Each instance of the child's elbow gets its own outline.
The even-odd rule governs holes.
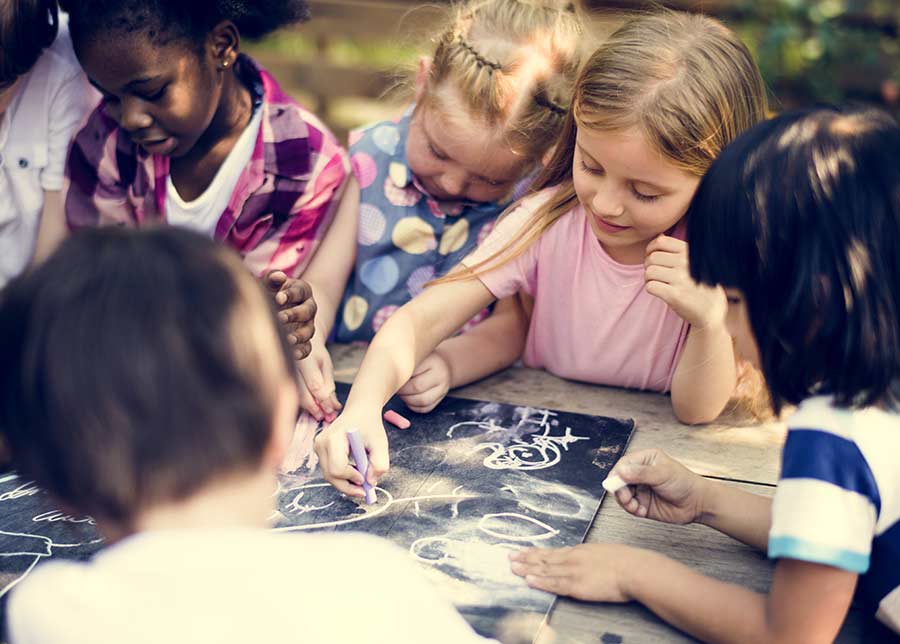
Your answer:
[[[684,424],[693,426],[707,424],[716,420],[723,410],[723,406],[715,407],[716,408],[693,404],[673,398],[672,402],[674,414],[679,421]]]

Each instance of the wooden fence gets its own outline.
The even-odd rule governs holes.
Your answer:
[[[397,43],[426,52],[429,48],[428,38],[441,23],[449,18],[448,0],[309,0],[314,19],[298,28],[305,41],[313,43],[312,52],[300,60],[289,52],[266,50],[264,46],[253,52],[276,76],[289,91],[297,95],[343,136],[349,128],[396,112],[398,107],[385,97],[385,91],[397,83],[399,65],[410,61],[395,61],[399,64],[343,64],[335,61],[330,53],[336,41],[368,42],[376,40]],[[674,9],[698,12],[719,17],[733,25],[748,18],[743,4],[726,0],[579,0],[580,8],[593,24],[592,32],[607,33],[620,21],[623,12],[663,6]],[[840,24],[864,29],[878,35],[897,36],[897,20],[849,11],[840,17]],[[863,98],[877,100],[880,80],[863,74],[841,71],[836,82],[851,86],[852,92]],[[786,105],[807,99],[789,84],[773,88],[777,94],[787,98]]]

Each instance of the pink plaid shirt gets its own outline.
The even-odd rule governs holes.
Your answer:
[[[284,93],[272,76],[243,54],[238,69],[262,110],[261,125],[250,163],[244,168],[229,201],[216,226],[214,237],[238,251],[250,271],[260,276],[277,269],[295,277],[304,271],[332,220],[349,173],[347,153],[320,120]],[[74,140],[68,159],[65,192],[65,212],[69,229],[120,224],[133,227],[165,223],[166,180],[169,174],[169,158],[144,152],[100,105]]]

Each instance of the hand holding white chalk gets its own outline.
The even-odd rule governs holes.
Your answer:
[[[602,482],[602,486],[608,493],[614,494],[627,485],[623,479],[618,475],[611,475]]]
[[[660,450],[651,449],[627,454],[614,466],[613,473],[603,483],[604,488],[615,495],[615,499],[623,509],[636,516],[674,524],[687,524],[697,520],[702,516],[708,482],[702,477],[692,472]]]

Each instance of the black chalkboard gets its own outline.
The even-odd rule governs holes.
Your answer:
[[[603,497],[602,480],[626,448],[634,428],[634,422],[449,397],[428,415],[412,414],[396,399],[388,405],[414,422],[410,430],[387,428],[391,447],[391,471],[378,483],[376,504],[366,505],[339,495],[309,462],[280,477],[274,529],[278,531],[359,530],[382,536],[404,548],[480,633],[494,637],[507,618],[526,617],[534,629],[551,608],[554,596],[530,589],[509,571],[507,556],[510,549],[532,546],[558,547],[582,542]],[[36,565],[53,557],[85,559],[103,546],[89,517],[71,517],[57,511],[45,493],[13,473],[0,474],[0,597],[4,595]],[[344,401],[349,388],[339,384],[338,395]]]

